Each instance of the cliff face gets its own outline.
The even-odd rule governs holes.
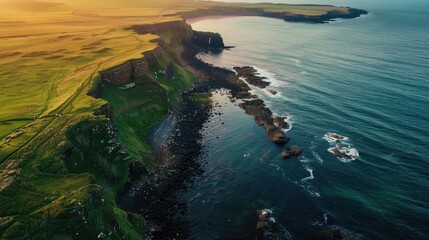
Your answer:
[[[136,25],[132,26],[133,30],[140,34],[145,34],[149,33],[161,35],[162,34],[169,33],[171,36],[170,40],[179,43],[185,43],[190,42],[193,36],[193,32],[191,26],[187,24],[184,20],[176,20],[178,21],[164,22],[154,24],[140,25]]]
[[[112,84],[123,84],[127,82],[132,78],[136,77],[140,77],[148,72],[148,63],[147,58],[138,59],[129,61],[119,66],[115,67],[111,69],[100,72],[102,82]]]
[[[202,48],[207,49],[220,49],[225,48],[225,46],[222,38],[220,34],[218,33],[204,32],[194,31],[193,43]]]
[[[162,48],[161,42],[159,47],[149,52],[145,52],[143,58],[131,60],[123,64],[113,68],[100,72],[102,82],[105,83],[119,85],[127,83],[130,79],[140,77],[146,75],[149,71],[149,65],[157,62],[158,59],[166,54]],[[131,28],[139,34],[144,34],[151,33],[161,35],[161,34],[170,33],[171,35],[167,44],[176,43],[186,44],[192,41],[194,34],[191,27],[183,20],[178,21],[166,22],[161,23],[144,25],[136,25]]]

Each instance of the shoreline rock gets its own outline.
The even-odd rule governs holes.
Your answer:
[[[299,146],[292,146],[290,147],[289,147],[284,151],[280,154],[281,157],[287,159],[291,158],[292,157],[297,157],[301,155],[303,151],[303,148]]]
[[[244,66],[246,67],[235,67],[233,68],[237,73],[238,76],[244,78],[246,81],[247,82],[252,85],[261,88],[265,88],[271,84],[263,79],[267,79],[266,77],[262,77],[258,75],[257,71],[255,68],[248,66]]]
[[[290,139],[290,138],[286,136],[284,132],[279,128],[273,125],[269,126],[268,125],[266,132],[267,132],[267,136],[269,140],[276,144],[283,145],[287,143]]]
[[[282,129],[288,129],[290,128],[289,124],[285,121],[287,118],[288,117],[275,117],[273,121],[274,121],[274,125],[277,127],[278,127]]]

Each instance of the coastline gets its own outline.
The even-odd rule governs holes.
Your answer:
[[[323,24],[331,22],[337,19],[351,19],[360,17],[360,16],[368,14],[369,12],[365,10],[347,7],[347,12],[338,11],[334,10],[318,15],[308,15],[296,13],[290,13],[286,11],[281,12],[273,11],[265,11],[255,8],[251,8],[247,9],[247,12],[234,11],[234,8],[228,9],[229,8],[221,9],[199,9],[187,12],[178,13],[183,16],[185,20],[188,24],[192,24],[196,22],[208,19],[218,19],[232,17],[240,17],[247,16],[264,17],[273,18],[282,20],[286,22],[297,22],[317,24]]]
[[[203,125],[211,116],[213,106],[209,103],[197,103],[191,98],[196,94],[208,95],[212,91],[220,89],[228,89],[231,94],[231,100],[240,100],[239,107],[243,109],[245,113],[254,117],[257,124],[268,129],[275,128],[284,135],[282,131],[274,125],[275,121],[271,111],[265,107],[264,102],[250,93],[250,87],[241,79],[240,75],[232,71],[210,65],[195,57],[200,52],[204,50],[193,45],[184,45],[177,49],[183,65],[192,70],[198,77],[198,81],[188,90],[182,93],[177,108],[169,113],[152,131],[149,141],[154,149],[155,170],[150,173],[144,174],[137,180],[130,183],[118,197],[121,207],[127,211],[138,213],[147,220],[150,232],[145,235],[160,239],[176,238],[185,239],[190,236],[189,223],[179,221],[174,217],[187,211],[186,203],[177,202],[177,194],[186,190],[187,186],[193,182],[195,178],[203,173],[201,164],[198,160],[199,156],[204,153],[201,142]],[[162,144],[154,144],[157,131],[164,131],[163,127],[172,128]],[[170,123],[165,123],[168,118],[172,119]],[[268,139],[275,143],[277,142],[268,136]]]
[[[270,109],[266,107],[263,100],[252,94],[249,84],[260,88],[268,86],[262,77],[258,77],[254,68],[241,66],[233,71],[214,66],[194,57],[199,53],[206,50],[221,50],[227,48],[205,49],[197,46],[198,43],[187,42],[180,45],[175,51],[181,61],[181,65],[194,73],[198,79],[189,90],[185,90],[181,95],[177,108],[170,111],[166,118],[172,118],[174,123],[171,127],[170,132],[163,143],[158,146],[154,143],[155,131],[164,124],[160,122],[152,131],[149,141],[154,149],[154,168],[150,173],[142,174],[145,170],[141,171],[137,178],[128,183],[118,197],[118,202],[121,208],[129,212],[137,213],[143,217],[147,223],[146,232],[142,235],[160,239],[187,239],[190,235],[190,223],[176,220],[177,215],[184,214],[187,210],[187,204],[177,200],[177,194],[186,190],[187,186],[193,182],[195,178],[203,173],[201,163],[197,159],[203,153],[201,129],[204,123],[208,121],[213,107],[209,104],[199,104],[192,100],[192,94],[209,94],[212,90],[216,90],[221,88],[230,90],[232,101],[240,100],[239,107],[243,109],[246,114],[253,116],[256,124],[265,128],[267,137],[272,143],[284,145],[290,140],[282,129],[288,129],[287,124],[283,126],[284,120],[280,117],[275,117]],[[224,15],[220,16],[208,16],[201,18],[191,18],[190,23],[206,19],[230,17],[240,17],[235,15]],[[190,26],[188,20],[184,23]],[[142,34],[146,31],[136,31]]]

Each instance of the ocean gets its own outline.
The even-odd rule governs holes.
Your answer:
[[[427,1],[315,1],[311,2],[350,6],[369,10],[370,14],[354,19],[337,21],[327,24],[288,23],[281,20],[258,17],[235,17],[202,20],[191,24],[195,30],[218,32],[222,35],[226,44],[236,48],[218,53],[203,53],[198,57],[214,65],[229,68],[236,66],[253,66],[272,83],[269,88],[278,91],[277,96],[259,88],[253,90],[277,116],[287,116],[291,127],[286,134],[292,138],[288,146],[297,145],[304,147],[303,156],[297,159],[283,159],[278,155],[286,148],[270,143],[266,137],[264,128],[256,125],[250,116],[228,99],[227,92],[221,91],[214,94],[214,101],[223,107],[214,107],[217,114],[205,125],[203,142],[205,154],[200,157],[205,171],[180,198],[188,204],[188,212],[182,217],[191,223],[192,237],[196,239],[254,239],[257,219],[256,209],[271,209],[273,219],[284,228],[292,239],[310,239],[314,232],[326,230],[330,226],[336,226],[356,239],[426,239],[429,234],[429,159],[426,154],[429,147],[429,7]],[[339,158],[332,153],[334,149],[341,150],[350,157]],[[341,141],[335,142],[335,134],[344,136]]]

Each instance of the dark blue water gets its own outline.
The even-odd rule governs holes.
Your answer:
[[[426,239],[429,234],[429,161],[427,154],[429,143],[429,8],[425,1],[350,1],[343,4],[367,9],[372,13],[361,18],[320,25],[289,23],[274,19],[254,17],[245,17],[205,20],[193,24],[194,29],[221,33],[226,43],[237,47],[218,55],[208,54],[201,56],[204,60],[219,66],[229,67],[250,65],[255,67],[272,82],[271,87],[279,92],[275,97],[264,90],[255,89],[255,93],[263,99],[276,115],[289,116],[293,128],[287,133],[292,139],[289,145],[304,146],[304,158],[285,160],[278,157],[283,148],[270,143],[265,136],[265,131],[223,94],[215,94],[215,100],[224,107],[214,109],[225,114],[213,118],[206,126],[204,142],[208,156],[201,157],[206,173],[197,180],[183,197],[188,200],[189,211],[185,218],[193,222],[193,234],[196,239],[254,239],[257,208],[272,208],[275,219],[290,232],[293,239],[309,239],[308,232],[328,227],[323,216],[332,215],[336,225],[369,239]],[[350,138],[342,144],[360,153],[355,160],[337,158],[327,149],[336,146],[322,138],[329,132],[334,132]]]

